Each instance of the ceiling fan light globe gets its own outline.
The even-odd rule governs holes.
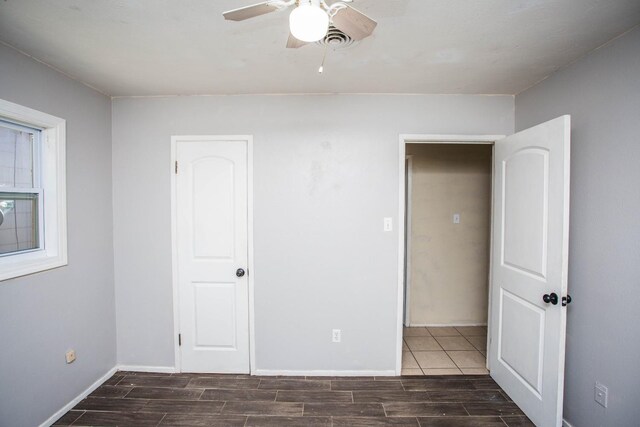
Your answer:
[[[326,12],[319,7],[309,4],[301,4],[292,11],[290,15],[290,30],[293,36],[297,39],[304,42],[315,42],[326,36],[329,24],[329,18]]]

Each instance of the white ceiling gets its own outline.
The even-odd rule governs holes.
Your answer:
[[[459,94],[516,94],[640,22],[640,0],[356,0],[353,5],[379,22],[373,36],[345,50],[328,53],[324,74],[317,73],[324,49],[311,44],[297,50],[285,48],[288,32],[288,11],[274,13],[243,22],[227,22],[221,17],[223,11],[258,2],[250,0],[0,0],[0,40],[112,96],[263,93],[436,93]]]

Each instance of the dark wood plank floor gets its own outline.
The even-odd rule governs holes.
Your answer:
[[[244,375],[168,374],[118,372],[56,422],[56,426],[227,426],[231,427],[286,426],[350,427],[371,426],[439,426],[476,426],[480,427],[533,426],[531,422],[489,376],[376,377],[259,377]]]

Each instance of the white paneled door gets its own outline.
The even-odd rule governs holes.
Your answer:
[[[175,213],[175,239],[177,247],[177,279],[179,306],[180,358],[182,372],[250,373],[249,355],[248,240],[248,140],[227,140],[214,137],[175,137],[174,141],[176,158]]]
[[[490,365],[493,378],[538,426],[561,426],[562,419],[567,283],[569,197],[570,116],[563,116],[498,141],[495,146],[494,219],[493,225],[491,337]]]

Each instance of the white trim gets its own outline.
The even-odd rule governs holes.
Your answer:
[[[446,323],[444,324],[412,324],[411,327],[464,327],[483,326],[487,326],[487,323]]]
[[[174,373],[178,372],[175,367],[169,366],[158,366],[136,365],[116,365],[117,371],[143,372],[156,373]]]
[[[503,139],[505,135],[452,135],[430,134],[399,134],[399,144],[398,159],[399,169],[398,218],[405,218],[405,167],[406,145],[408,143],[443,144],[493,144],[498,140]],[[405,246],[404,236],[405,226],[404,221],[399,220],[398,239],[398,290],[397,305],[396,374],[401,376],[402,361],[403,327],[404,283],[404,268]],[[489,295],[491,295],[492,284],[490,280],[489,285]],[[486,336],[490,339],[490,327]]]
[[[404,272],[405,250],[405,225],[402,219],[405,218],[405,179],[406,143],[403,135],[399,135],[399,152],[398,156],[399,168],[399,197],[398,230],[398,239],[399,243],[398,254],[398,286],[397,309],[397,324],[396,351],[396,375],[401,375],[402,367],[403,329],[404,288]]]
[[[562,422],[562,426],[565,427],[573,427],[573,425],[569,423],[569,422],[565,420],[567,419],[563,419]]]
[[[255,317],[254,312],[255,308],[254,299],[255,274],[254,261],[254,235],[253,196],[253,135],[244,136],[247,142],[247,207],[248,210],[247,215],[248,226],[247,230],[248,234],[248,266],[247,273],[248,277],[249,295],[248,307],[249,313],[249,340],[250,362],[250,372],[256,369],[255,325]]]
[[[177,238],[176,196],[177,176],[174,169],[177,158],[177,145],[178,141],[218,140],[223,141],[243,141],[247,143],[247,216],[248,262],[247,266],[248,284],[249,342],[249,367],[252,374],[255,369],[255,327],[254,304],[254,286],[255,280],[253,230],[253,135],[173,135],[171,139],[171,161],[170,165],[171,183],[171,230],[172,252],[172,278],[173,300],[174,332],[174,360],[175,365],[172,372],[181,372],[181,363],[180,348],[178,344],[178,335],[180,331],[179,321],[180,317],[179,304]]]
[[[46,420],[40,424],[40,427],[48,427],[52,425],[61,417],[69,411],[74,407],[82,400],[90,394],[96,389],[100,386],[117,372],[118,368],[119,367],[115,366],[108,371],[101,377],[93,383],[90,386],[52,415]]]
[[[443,143],[452,144],[488,144],[493,145],[495,141],[505,138],[505,135],[454,135],[432,134],[401,134],[400,137],[404,143],[412,143],[439,144]]]
[[[176,213],[177,195],[177,175],[175,172],[175,163],[177,160],[177,143],[178,137],[172,135],[171,140],[171,161],[170,165],[171,183],[171,231],[172,271],[173,316],[174,332],[173,336],[174,346],[174,368],[176,372],[181,372],[181,354],[178,339],[180,332],[180,322],[178,276],[177,228],[177,217]]]
[[[7,101],[0,99],[0,117],[18,122],[30,126],[34,126],[42,129],[41,140],[42,149],[41,154],[41,180],[40,187],[44,188],[45,198],[42,214],[45,223],[43,239],[45,244],[42,250],[20,253],[3,258],[0,262],[0,281],[35,273],[67,265],[68,261],[67,254],[66,187],[66,120]]]
[[[405,236],[406,237],[405,246],[406,251],[404,265],[406,271],[405,290],[406,291],[404,303],[405,314],[404,317],[404,324],[410,327],[411,323],[410,311],[411,285],[411,249],[412,241],[411,237],[412,229],[412,180],[413,160],[412,155],[406,155],[405,158],[406,172],[405,170],[407,187],[405,192],[406,198],[405,203],[406,211],[404,220],[406,218],[405,225],[406,229]]]
[[[347,377],[370,376],[397,376],[396,372],[393,370],[281,370],[257,369],[252,371],[251,375],[268,376],[338,376]]]
[[[494,207],[494,203],[495,193],[494,188],[495,160],[495,142],[492,147],[491,158],[491,189],[489,236],[489,262],[488,281],[489,285],[488,289],[487,302],[488,313],[486,345],[487,352],[485,357],[486,369],[490,371],[490,359],[489,354],[491,346],[491,330],[489,326],[492,316],[492,302],[491,298],[492,292],[492,282],[493,260],[492,256],[494,243],[493,240],[493,229]]]

